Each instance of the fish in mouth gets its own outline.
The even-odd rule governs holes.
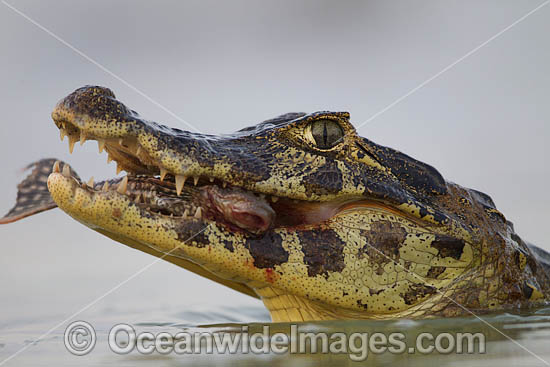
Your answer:
[[[262,299],[274,321],[451,316],[467,314],[470,310],[483,311],[545,304],[549,293],[547,255],[521,240],[488,195],[445,181],[436,169],[406,155],[358,136],[345,112],[290,113],[241,130],[231,135],[213,136],[173,129],[144,119],[117,100],[110,89],[89,85],[73,92],[58,103],[51,114],[63,140],[68,137],[71,154],[76,144],[95,139],[100,150],[117,163],[117,172],[126,171],[124,178],[84,182],[69,165],[49,158],[35,163],[31,175],[20,184],[16,205],[0,223],[6,223],[57,206],[83,224],[115,240],[164,259],[234,289]]]

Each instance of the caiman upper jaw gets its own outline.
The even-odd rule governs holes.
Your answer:
[[[373,200],[387,204],[401,212],[432,224],[444,225],[454,221],[446,213],[431,205],[430,195],[438,195],[446,191],[444,180],[433,168],[395,151],[375,145],[357,136],[347,113],[318,112],[310,115],[294,114],[295,120],[274,119],[229,135],[211,136],[174,129],[140,118],[137,113],[118,101],[109,89],[95,86],[88,86],[78,89],[60,101],[51,114],[63,138],[68,135],[70,151],[78,141],[97,140],[100,151],[107,150],[109,160],[117,161],[117,172],[124,170],[135,175],[159,176],[161,180],[169,176],[174,182],[177,193],[181,193],[188,182],[202,186],[211,184],[222,188],[237,187],[252,193],[265,195],[268,203],[278,213],[277,207],[299,210],[298,214],[308,222],[326,219],[326,215],[314,218],[290,203],[278,204],[285,199],[299,200],[301,204],[330,203],[330,210],[320,210],[322,214],[334,213],[334,204],[344,204],[360,200]],[[308,136],[307,127],[313,123],[326,120],[335,121],[344,129],[346,142],[338,150],[327,152],[315,151],[304,139]],[[282,221],[287,224],[300,224],[292,210],[285,210],[290,217]],[[290,161],[292,169],[287,169]]]
[[[227,160],[223,160],[224,148],[213,148],[216,138],[169,128],[141,119],[136,112],[129,109],[115,98],[114,94],[108,88],[87,86],[77,90],[59,102],[52,113],[55,124],[59,128],[61,139],[68,135],[70,153],[77,142],[83,144],[88,140],[97,140],[100,153],[104,150],[108,153],[108,162],[114,160],[117,164],[117,173],[125,169],[131,177],[119,183],[130,188],[128,192],[119,187],[118,192],[129,196],[136,204],[160,214],[185,217],[189,215],[223,223],[233,229],[241,229],[256,235],[278,226],[295,226],[320,222],[329,218],[337,212],[343,201],[321,203],[297,200],[290,197],[274,195],[278,187],[270,182],[267,186],[270,190],[267,195],[254,186],[256,180],[262,180],[262,170],[254,177],[247,173],[248,161],[237,161],[239,175]],[[157,190],[158,185],[169,191],[147,199],[148,191]],[[136,176],[148,177],[148,190],[138,190],[133,187],[139,183],[143,184],[145,178]],[[234,151],[233,161],[243,152]],[[250,154],[247,159],[255,159]]]
[[[86,140],[97,140],[99,152],[106,151],[108,155],[108,162],[115,160],[118,173],[123,170],[132,174],[158,175],[162,181],[167,176],[173,177],[178,194],[189,181],[196,186],[199,182],[206,184],[214,184],[222,187],[237,186],[250,190],[255,181],[262,177],[254,177],[240,166],[242,173],[235,175],[230,162],[226,159],[228,155],[234,160],[240,152],[226,152],[223,147],[214,148],[215,137],[169,128],[144,119],[116,99],[112,91],[107,88],[96,86],[88,86],[78,89],[58,102],[52,113],[52,117],[60,132],[61,139],[68,135],[69,147],[71,154],[77,141],[82,145]],[[274,196],[273,201],[278,199],[276,192],[263,192]],[[258,193],[262,190],[252,190]]]
[[[461,225],[459,218],[454,218],[433,204],[433,197],[446,192],[445,182],[435,169],[398,152],[371,143],[357,136],[347,114],[322,112],[304,115],[292,121],[269,120],[252,128],[247,128],[230,135],[211,136],[174,129],[140,118],[137,113],[118,101],[108,88],[88,86],[78,89],[60,101],[51,114],[62,137],[68,135],[70,151],[79,140],[82,145],[86,140],[97,140],[100,152],[106,149],[109,159],[117,161],[117,172],[124,170],[133,175],[158,176],[161,182],[167,177],[173,183],[177,194],[182,195],[189,182],[198,187],[211,185],[220,188],[237,188],[260,197],[259,202],[246,206],[250,211],[269,206],[276,215],[274,221],[269,210],[260,210],[251,216],[234,214],[232,223],[253,233],[262,233],[267,228],[320,223],[336,214],[342,206],[367,200],[390,207],[401,214],[431,225]],[[344,136],[345,144],[333,152],[317,152],[303,141],[307,134],[307,127],[324,119],[338,122],[348,135]]]
[[[282,132],[274,125],[266,124],[254,131],[246,130],[222,136],[212,136],[174,129],[140,118],[138,114],[114,98],[114,94],[106,87],[87,86],[78,89],[60,101],[51,115],[62,137],[68,136],[70,151],[78,141],[97,140],[101,151],[106,149],[110,160],[115,160],[120,170],[136,174],[158,175],[162,178],[167,175],[174,176],[178,192],[187,181],[215,181],[218,186],[230,185],[270,196],[309,201],[331,201],[334,197],[334,182],[318,179],[314,174],[318,166],[315,162],[322,162],[326,159],[314,152],[304,152],[294,160],[301,165],[296,171],[300,174],[284,176],[273,174],[285,169],[276,152],[289,148],[279,136]],[[351,192],[338,194],[356,197],[362,195],[350,184]]]

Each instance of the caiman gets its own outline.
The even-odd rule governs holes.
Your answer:
[[[275,321],[298,321],[340,319],[380,319],[446,317],[498,310],[512,311],[545,305],[550,299],[550,254],[522,240],[488,195],[445,180],[437,170],[400,152],[358,136],[346,112],[289,113],[227,135],[213,136],[174,129],[142,118],[115,98],[112,90],[97,86],[85,86],[68,95],[55,106],[52,116],[63,140],[67,136],[71,153],[76,143],[94,140],[127,176],[98,182],[82,180],[68,164],[47,158],[31,164],[32,173],[20,184],[15,207],[1,220],[5,224],[57,206],[77,221],[121,243],[163,259],[236,290],[261,299]]]

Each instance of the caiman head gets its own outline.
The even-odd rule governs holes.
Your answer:
[[[71,152],[76,143],[94,140],[128,175],[121,179],[83,183],[69,166],[56,163],[46,182],[54,204],[83,224],[120,242],[162,258],[240,291],[261,298],[275,321],[295,321],[320,319],[418,317],[463,314],[467,311],[522,306],[544,301],[547,294],[547,278],[542,279],[531,253],[487,195],[446,182],[434,168],[392,149],[378,145],[357,135],[346,112],[290,113],[228,135],[212,136],[174,129],[146,120],[117,100],[108,88],[88,86],[77,90],[59,102],[51,115],[63,138],[67,135]],[[11,218],[25,216],[25,210],[12,212]]]

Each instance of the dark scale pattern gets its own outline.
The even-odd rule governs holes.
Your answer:
[[[418,191],[428,194],[444,194],[447,192],[446,183],[440,173],[433,167],[425,163],[416,160],[400,152],[384,146],[377,145],[373,150],[378,161],[387,167],[391,167],[391,172],[406,185]],[[363,139],[364,145],[376,145],[367,139]]]
[[[448,236],[438,235],[435,240],[431,244],[431,246],[439,250],[439,257],[451,257],[458,260],[462,255],[465,244],[463,240]]]
[[[421,300],[427,297],[436,293],[437,292],[436,288],[428,285],[422,284],[414,284],[411,289],[402,295],[403,298],[406,304],[411,305],[417,303]]]
[[[191,221],[182,222],[181,225],[177,225],[173,228],[178,236],[178,240],[184,243],[189,244],[193,244],[197,247],[201,248],[211,244],[206,233],[207,229],[205,225],[202,221],[190,220]]]
[[[446,267],[438,266],[435,266],[431,267],[426,276],[428,278],[437,279],[446,269]]]
[[[288,261],[288,252],[283,248],[282,243],[283,240],[280,235],[272,232],[267,232],[264,236],[257,238],[248,238],[245,243],[245,246],[249,251],[254,260],[254,266],[261,269],[268,268],[272,268],[277,265],[279,265]]]
[[[382,269],[385,264],[389,262],[393,262],[398,263],[400,257],[399,254],[399,250],[403,244],[407,236],[407,231],[400,224],[387,221],[379,221],[371,224],[370,229],[361,231],[361,233],[366,239],[367,244],[359,250],[358,256],[361,258],[365,256],[369,257],[373,263],[379,264],[378,269]]]
[[[306,189],[306,193],[313,193],[319,195],[335,194],[341,191],[343,183],[342,175],[335,162],[330,162],[318,170],[309,174],[302,179],[302,183]]]
[[[308,276],[314,276],[321,274],[327,276],[329,272],[340,272],[344,267],[344,251],[345,243],[331,230],[319,230],[315,231],[297,231],[304,255],[304,262],[308,267]]]

